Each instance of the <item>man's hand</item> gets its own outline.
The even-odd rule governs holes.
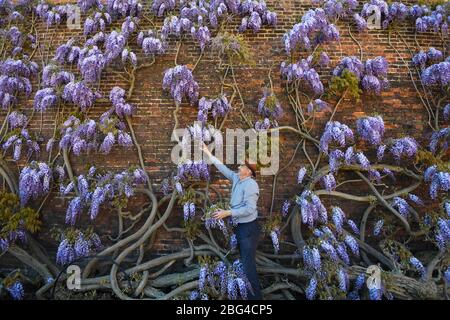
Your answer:
[[[231,211],[229,210],[220,210],[218,211],[213,214],[213,218],[218,219],[223,219],[229,216],[231,216]]]

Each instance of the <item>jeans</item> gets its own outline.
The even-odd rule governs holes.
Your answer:
[[[261,227],[256,220],[252,221],[247,223],[239,223],[236,228],[236,235],[239,252],[244,271],[253,289],[253,295],[250,289],[247,296],[249,300],[262,300],[260,285],[257,273],[255,258],[257,246],[261,231]]]

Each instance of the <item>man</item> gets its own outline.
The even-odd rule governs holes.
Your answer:
[[[248,295],[248,300],[260,300],[262,299],[259,281],[257,273],[255,259],[257,244],[261,232],[261,228],[256,219],[258,215],[257,208],[257,203],[259,196],[259,188],[257,182],[251,177],[256,178],[256,165],[245,162],[245,165],[240,165],[238,172],[234,172],[228,168],[215,157],[211,153],[204,143],[202,149],[219,171],[228,179],[232,182],[230,202],[231,210],[221,210],[215,213],[213,217],[217,219],[223,219],[230,216],[236,220],[237,226],[235,232],[240,255],[240,259],[243,265],[244,271],[252,287]]]

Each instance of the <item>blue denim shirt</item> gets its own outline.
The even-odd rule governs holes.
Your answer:
[[[230,199],[231,214],[237,223],[245,223],[250,222],[256,219],[258,215],[257,208],[257,203],[259,196],[259,187],[256,181],[250,177],[247,177],[241,180],[238,173],[234,172],[227,167],[215,157],[211,155],[211,161],[224,176],[232,182],[231,196]]]

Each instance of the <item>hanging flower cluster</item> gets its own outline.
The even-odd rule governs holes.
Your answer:
[[[15,282],[6,288],[6,289],[14,300],[23,300],[24,296],[24,289],[22,283],[19,281],[15,281]]]
[[[137,37],[137,44],[142,48],[145,55],[153,55],[166,53],[165,52],[167,45],[167,44],[156,36],[156,33],[151,30],[149,30],[144,32],[144,31],[139,32],[138,36]]]
[[[251,285],[244,272],[242,263],[238,260],[235,260],[231,266],[227,267],[224,262],[221,261],[213,263],[204,263],[200,269],[199,278],[199,285],[198,290],[191,291],[190,298],[192,300],[198,300],[196,299],[208,300],[210,295],[217,291],[221,297],[236,301],[239,297],[244,300],[248,298],[248,293],[252,291]]]
[[[384,134],[385,129],[383,119],[379,116],[375,116],[371,117],[367,117],[359,118],[356,122],[357,127],[357,131],[360,137],[372,145],[377,145],[381,144]]]
[[[115,19],[131,16],[129,17],[137,17],[141,15],[143,7],[141,3],[136,0],[107,0],[106,7],[109,14]]]
[[[115,112],[120,118],[134,114],[136,108],[132,105],[125,102],[125,90],[117,86],[116,86],[111,89],[109,96],[111,102],[113,106]]]
[[[63,70],[58,66],[54,64],[50,64],[45,66],[43,70],[42,77],[42,82],[43,86],[50,87],[56,89],[63,86],[69,82],[74,81],[75,77],[73,73]]]
[[[331,20],[338,18],[343,18],[352,15],[358,4],[358,1],[354,0],[313,0],[313,4],[321,6],[325,12],[328,18]]]
[[[259,32],[263,24],[275,26],[277,22],[277,16],[275,12],[269,10],[266,5],[265,1],[261,0],[245,0],[240,3],[239,10],[240,15],[244,15],[244,17],[242,18],[240,26],[238,30],[239,32],[243,32],[250,29],[255,33]]]
[[[21,171],[19,178],[19,194],[21,205],[25,205],[31,200],[35,200],[42,196],[46,194],[50,191],[50,185],[52,178],[52,172],[48,165],[44,162],[40,162],[32,161],[29,165],[24,167]]]
[[[209,180],[210,175],[209,173],[208,164],[204,161],[195,161],[187,160],[178,164],[177,169],[177,174],[175,178],[178,181],[183,182],[201,180]]]
[[[28,78],[37,74],[39,68],[35,62],[31,61],[14,60],[14,59],[9,58],[0,62],[0,103],[3,109],[7,109],[15,104],[17,101],[16,97],[23,93],[28,97],[32,91],[32,86],[30,81]]]
[[[263,97],[259,100],[258,105],[258,113],[263,116],[266,117],[272,117],[276,119],[280,118],[283,114],[283,110],[280,103],[273,92],[269,92],[266,87],[263,92]]]
[[[289,82],[298,81],[305,81],[316,95],[320,95],[324,93],[324,88],[319,76],[317,72],[312,66],[312,56],[310,56],[306,59],[302,59],[299,63],[294,63],[286,64],[286,62],[282,62],[280,69],[281,69],[281,76]]]
[[[88,12],[90,9],[94,8],[103,9],[103,5],[100,0],[77,0],[77,4],[80,8],[80,10],[84,13]]]
[[[208,113],[211,112],[212,117],[215,119],[219,117],[222,117],[231,110],[231,105],[228,100],[225,94],[224,94],[214,99],[208,99],[204,97],[201,98],[198,103],[199,110],[197,120],[203,123],[206,123],[208,119]]]
[[[125,147],[131,147],[133,143],[130,135],[125,131],[126,127],[125,123],[116,117],[110,115],[110,111],[103,114],[100,118],[99,125],[99,129],[105,136],[100,146],[99,151],[105,154],[107,154],[111,151],[112,147],[117,140],[118,145]]]
[[[390,147],[390,151],[397,162],[403,157],[414,158],[418,150],[418,145],[414,138],[408,137],[402,137],[404,138],[394,139]]]
[[[175,9],[176,4],[176,0],[156,0],[152,2],[151,8],[155,14],[159,17],[162,17],[166,11],[170,11]]]
[[[53,25],[60,25],[65,19],[68,20],[75,19],[76,11],[73,5],[69,4],[63,5],[59,5],[51,7],[42,0],[34,9],[36,13],[39,18],[46,22],[48,28]]]
[[[164,75],[163,82],[163,89],[170,92],[171,95],[177,105],[181,104],[183,98],[186,97],[190,101],[191,105],[198,101],[199,91],[198,93],[199,88],[198,83],[194,79],[192,73],[188,67],[184,65],[177,65],[177,66],[166,70]]]
[[[90,255],[102,248],[102,244],[100,238],[96,233],[92,232],[83,233],[82,231],[75,229],[69,229],[68,231],[61,235],[61,241],[59,245],[57,250],[56,261],[59,265],[64,266],[68,265],[77,260],[81,259]]]
[[[335,41],[339,41],[339,32],[337,28],[334,24],[330,23],[325,12],[322,8],[317,8],[313,10],[309,9],[302,17],[300,23],[295,24],[291,30],[284,34],[283,39],[286,52],[289,54],[298,48],[302,48],[309,50],[316,45],[321,43]]]
[[[96,140],[97,132],[97,125],[95,121],[91,119],[85,119],[83,122],[78,118],[72,115],[64,122],[61,131],[61,139],[59,144],[59,148],[67,150],[71,149],[75,155],[79,156],[83,152],[87,152],[91,150],[95,150],[97,146]],[[47,147],[47,151],[50,152],[52,145],[48,143]]]
[[[444,88],[448,86],[450,82],[450,57],[448,57],[446,61],[434,64],[427,68],[422,71],[421,75],[421,79],[424,85],[431,86],[435,85]]]
[[[77,82],[70,82],[65,86],[63,91],[62,98],[66,101],[74,104],[79,107],[80,107],[81,111],[85,111],[94,104],[95,100],[101,98],[101,95],[98,91],[94,92],[82,81]]]
[[[326,126],[320,140],[320,151],[328,155],[329,146],[331,143],[335,143],[341,147],[345,147],[347,143],[351,143],[354,141],[354,137],[353,132],[348,126],[337,121],[328,122]]]
[[[96,33],[100,31],[105,31],[107,25],[111,24],[112,22],[111,16],[106,12],[97,11],[92,15],[86,18],[85,22],[84,23],[84,35],[87,36]]]
[[[75,46],[74,43],[75,42],[73,38],[71,38],[64,44],[63,44],[56,49],[54,60],[60,63],[61,64],[72,64],[77,63],[79,58],[80,58],[84,55],[87,50],[85,47],[83,50],[78,46]]]
[[[420,52],[413,56],[412,61],[413,65],[417,66],[423,69],[430,63],[442,61],[443,57],[443,53],[439,50],[434,48],[435,47],[432,47],[426,52],[422,50]]]
[[[77,220],[86,208],[92,221],[97,217],[100,207],[104,203],[108,203],[115,199],[127,199],[134,195],[134,187],[145,182],[145,173],[140,169],[132,168],[118,173],[108,172],[104,174],[98,173],[95,167],[91,167],[87,176],[83,175],[76,176],[76,181],[70,181],[65,187],[61,181],[60,191],[62,195],[67,195],[74,190],[77,196],[70,201],[66,213],[66,223],[74,226]]]
[[[424,181],[430,183],[430,187],[429,192],[431,198],[436,199],[439,192],[441,191],[448,192],[450,189],[450,172],[440,171],[436,165],[433,165],[425,170],[424,175]]]
[[[450,127],[447,127],[434,132],[433,133],[431,137],[429,145],[430,151],[434,154],[439,150],[444,153],[448,150],[450,138]]]
[[[18,161],[22,153],[22,147],[25,146],[27,147],[27,157],[30,158],[33,153],[40,153],[40,148],[37,142],[29,134],[27,129],[23,129],[21,130],[14,130],[9,137],[3,144],[2,147],[5,152],[11,148],[13,151],[13,160]]]
[[[328,219],[327,212],[326,208],[325,208],[320,199],[316,194],[309,190],[304,190],[301,195],[296,198],[296,202],[300,209],[301,210],[302,222],[307,225],[311,228],[313,228],[317,220],[322,223],[326,223]]]
[[[449,26],[450,22],[450,18],[449,9],[450,5],[448,2],[444,4],[436,6],[435,10],[431,11],[428,7],[424,6],[418,6],[418,5],[411,7],[410,11],[412,15],[416,18],[415,24],[417,32],[425,32],[430,31],[437,32],[441,31],[443,35],[448,34]]]
[[[338,77],[342,76],[345,70],[354,74],[359,81],[364,92],[380,95],[381,91],[388,87],[389,83],[386,77],[387,76],[388,64],[385,58],[380,56],[376,57],[377,58],[367,60],[364,64],[355,56],[350,56],[343,58],[333,71],[333,75]]]

